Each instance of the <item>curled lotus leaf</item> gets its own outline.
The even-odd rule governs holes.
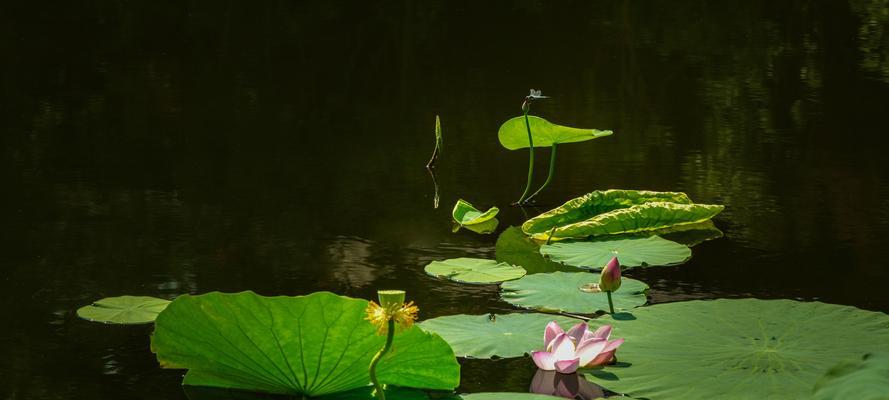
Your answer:
[[[699,223],[708,220],[723,210],[725,206],[719,205],[695,204],[686,204],[670,202],[649,202],[609,211],[583,219],[566,219],[562,225],[544,224],[539,220],[530,219],[523,226],[523,230],[537,240],[560,240],[570,238],[585,238],[591,236],[623,234],[651,231],[683,225]],[[539,232],[536,230],[543,225],[547,225],[552,229]],[[583,218],[583,213],[577,211],[578,218]],[[542,215],[534,218],[547,218]]]
[[[559,227],[580,222],[604,213],[615,210],[622,209],[651,202],[665,202],[683,204],[694,204],[685,193],[677,192],[663,192],[640,190],[609,189],[594,191],[585,195],[569,200],[562,205],[528,220],[521,226],[524,232],[530,234],[549,232],[553,227]]]
[[[581,142],[614,134],[611,130],[582,129],[563,126],[552,123],[542,118],[529,115],[528,120],[533,137],[534,147],[549,147],[555,144]],[[513,150],[530,147],[526,124],[524,115],[506,120],[498,130],[498,137],[501,145],[509,150]]]
[[[456,223],[462,226],[478,225],[494,219],[499,212],[498,207],[490,207],[487,211],[483,212],[479,210],[470,203],[462,199],[459,198],[452,211],[452,217]]]

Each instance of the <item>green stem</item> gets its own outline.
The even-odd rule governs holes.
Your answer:
[[[542,186],[538,189],[525,200],[527,202],[537,196],[542,190],[548,186],[554,175],[556,155],[556,148],[557,144],[553,142],[552,148],[549,169],[548,175],[545,181]]]
[[[612,292],[610,291],[606,291],[609,305],[610,313],[613,314],[615,313],[613,305],[612,296]]]
[[[376,376],[376,366],[385,354],[390,350],[393,340],[395,332],[395,322],[393,319],[389,319],[387,327],[387,339],[383,348],[375,355],[370,364],[369,371],[370,378],[375,388],[375,394],[378,399],[385,400],[385,395],[383,387],[379,382]]]
[[[534,148],[532,135],[530,127],[530,124],[527,111],[524,115],[529,142],[529,162],[528,177],[526,187],[523,193],[517,203],[519,206],[523,205],[530,190],[533,176],[534,158]]]

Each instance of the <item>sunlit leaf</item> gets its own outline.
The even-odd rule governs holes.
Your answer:
[[[527,273],[522,267],[487,259],[473,258],[456,258],[440,261],[435,261],[429,264],[425,268],[425,272],[430,275],[455,281],[465,283],[486,284],[497,283],[520,278]]]
[[[280,394],[317,396],[365,387],[369,384],[368,366],[373,356],[383,345],[386,337],[377,335],[377,328],[364,319],[368,301],[339,296],[326,292],[294,297],[264,297],[251,292],[228,294],[214,292],[198,296],[183,295],[173,301],[167,309],[158,316],[151,346],[163,368],[189,369],[183,383],[187,385],[229,388]],[[397,335],[392,350],[380,362],[377,374],[381,382],[406,387],[449,390],[459,385],[459,367],[451,349],[443,339],[414,326]]]
[[[499,209],[496,207],[492,207],[486,211],[482,212],[466,201],[459,198],[452,212],[452,214],[454,221],[463,226],[480,224],[494,218],[499,213]]]
[[[656,266],[666,266],[680,264],[686,262],[692,255],[691,251],[687,246],[655,236],[648,237],[630,237],[613,240],[601,239],[573,242],[555,242],[551,244],[541,246],[540,251],[554,261],[586,269],[600,270],[613,257],[617,257],[621,265],[626,268]]]
[[[602,191],[596,191],[569,201],[561,206],[526,221],[522,227],[523,231],[540,240],[554,239],[581,238],[592,236],[644,232],[703,222],[708,220],[723,210],[722,205],[693,204],[685,194],[676,192],[657,192],[613,189]]]
[[[607,316],[594,320],[590,324],[613,324],[613,336],[626,339],[616,354],[619,364],[600,370],[591,370],[586,375],[588,379],[610,390],[639,398],[664,399],[808,399],[817,380],[836,362],[869,352],[889,352],[889,315],[838,305],[787,300],[723,299],[719,300],[676,302],[632,309],[632,318],[613,319]],[[859,397],[830,397],[842,399]]]
[[[554,124],[542,118],[529,115],[528,119],[533,137],[534,147],[549,147],[554,144],[580,142],[614,134],[609,130],[581,129],[568,127]],[[498,132],[498,137],[502,145],[509,150],[513,150],[530,147],[525,118],[521,116],[510,119],[503,123]]]
[[[543,331],[549,322],[554,321],[566,328],[583,321],[578,319],[555,315],[536,313],[510,313],[512,314],[456,315],[439,317],[421,322],[420,326],[425,330],[437,333],[449,343],[458,357],[468,357],[484,359],[496,357],[503,358],[520,357],[533,351],[543,349]]]
[[[141,296],[128,296],[110,297],[99,300],[89,305],[82,307],[77,310],[77,315],[81,318],[92,321],[115,324],[142,324],[154,322],[157,315],[167,307],[170,301],[153,297]]]
[[[547,232],[554,227],[559,227],[580,222],[604,213],[615,210],[628,208],[635,205],[639,205],[651,202],[666,202],[684,204],[694,204],[685,193],[677,192],[663,192],[636,190],[608,189],[610,190],[598,190],[568,201],[562,205],[528,220],[522,226],[523,231],[530,234]]]
[[[572,313],[584,313],[589,314],[609,310],[608,301],[606,293],[587,290],[589,284],[599,282],[599,274],[590,272],[555,272],[529,275],[520,279],[503,283],[501,287],[501,296],[505,301],[520,307],[546,311],[560,311]],[[640,281],[628,278],[623,278],[621,288],[613,293],[613,299],[615,310],[627,310],[644,305],[647,301],[646,293],[649,286]]]

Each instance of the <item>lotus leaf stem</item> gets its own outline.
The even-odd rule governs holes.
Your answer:
[[[613,305],[612,297],[612,293],[611,291],[607,291],[606,293],[607,295],[609,306],[610,313],[613,314],[615,313]]]
[[[528,116],[528,112],[523,110],[524,112],[524,116],[529,142],[529,160],[528,177],[526,187],[520,198],[516,204],[520,206],[524,205],[526,201],[526,197],[530,190],[533,177],[534,157],[534,147],[530,124]]]
[[[548,186],[554,175],[556,156],[557,143],[553,143],[551,150],[550,162],[548,175],[545,181],[542,186],[538,189],[525,200],[526,203],[530,201],[538,195],[542,190]]]
[[[378,380],[376,376],[376,366],[382,358],[391,348],[395,333],[395,319],[390,318],[387,323],[387,338],[384,347],[375,355],[370,364],[369,371],[370,378],[375,388],[375,396],[381,400],[385,400],[385,395],[383,387]]]

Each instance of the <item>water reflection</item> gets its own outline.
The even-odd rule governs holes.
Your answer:
[[[589,400],[601,398],[605,396],[604,390],[599,386],[588,381],[581,375],[577,373],[569,374],[563,374],[553,371],[547,371],[538,369],[533,378],[530,388],[530,392],[579,400]]]

